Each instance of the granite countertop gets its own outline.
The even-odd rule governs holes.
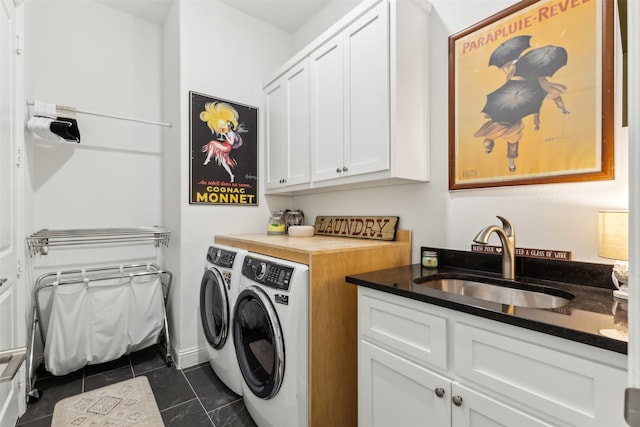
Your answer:
[[[437,269],[424,268],[419,264],[348,276],[347,282],[443,307],[533,330],[620,353],[627,354],[627,301],[613,298],[611,285],[602,277],[610,274],[610,266],[561,261],[517,260],[515,281],[551,288],[572,294],[574,298],[559,308],[542,309],[510,306],[438,290],[421,284],[430,276],[455,277],[459,274],[481,276],[489,282],[499,283],[504,280],[498,272],[486,270],[496,270],[495,262],[500,263],[500,258],[487,258],[487,254],[475,254],[431,248],[424,248],[438,251],[441,259],[444,254],[445,265],[441,262]],[[456,265],[488,267],[481,269],[460,268]],[[532,266],[539,267],[544,273],[537,274]],[[585,280],[592,280],[596,283],[583,284]],[[528,276],[520,275],[518,271],[532,274]],[[548,271],[558,271],[558,274],[549,274]],[[461,259],[469,261],[474,262],[460,263]]]

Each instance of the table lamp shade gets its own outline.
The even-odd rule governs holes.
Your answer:
[[[628,211],[615,210],[599,211],[598,244],[598,256],[611,259],[620,260],[628,260]]]

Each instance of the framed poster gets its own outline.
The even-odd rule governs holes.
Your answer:
[[[614,0],[591,1],[587,0],[525,0],[449,37],[449,190],[517,185],[613,179],[613,106]]]
[[[236,205],[258,205],[258,108],[244,105],[190,91],[190,179],[189,204]]]

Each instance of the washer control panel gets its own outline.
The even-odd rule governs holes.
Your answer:
[[[288,266],[256,258],[247,255],[244,260],[242,271],[243,276],[263,285],[268,286],[275,289],[288,290],[294,269],[293,267]]]
[[[210,246],[208,250],[207,257],[208,262],[217,266],[228,268],[232,268],[236,256],[236,252],[225,250],[214,246]]]

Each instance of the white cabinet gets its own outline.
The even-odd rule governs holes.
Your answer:
[[[536,418],[502,403],[485,395],[479,393],[455,381],[452,385],[452,421],[451,425],[454,427],[502,427],[506,426],[521,427],[549,427],[553,425]],[[444,424],[433,424],[439,426]]]
[[[312,181],[316,182],[340,177],[389,170],[389,68],[388,5],[383,2],[362,16],[340,33],[310,54],[311,95],[311,115]]]
[[[281,189],[288,189],[294,186],[302,187],[309,183],[310,177],[309,148],[309,80],[308,59],[305,58],[293,66],[275,81],[265,88],[266,122],[267,143],[265,151],[267,176],[266,188],[276,192]]]
[[[428,156],[429,16],[428,3],[409,0],[365,0],[342,19],[302,50],[277,72],[265,89],[267,125],[267,193],[327,191],[331,189],[376,186],[428,180]],[[277,90],[292,68],[308,60],[307,106],[302,105],[303,97],[297,95],[298,107],[293,109],[288,98]],[[281,135],[289,130],[286,125],[297,121],[301,111],[309,112],[307,134],[296,136],[308,140],[310,152],[286,152],[280,145]],[[301,186],[285,174],[279,173],[285,163],[310,163],[309,185]],[[289,156],[285,160],[272,157],[281,155]],[[299,126],[301,134],[306,130]]]
[[[359,425],[371,427],[414,426],[447,426],[451,424],[451,380],[437,374],[394,353],[386,350],[363,339],[359,344],[358,353],[359,385],[358,389],[359,411]]]
[[[549,426],[600,427],[626,426],[623,416],[623,398],[626,381],[626,356],[548,335],[359,286],[358,291],[358,336],[359,426],[415,425],[469,427],[510,426],[527,427]]]

